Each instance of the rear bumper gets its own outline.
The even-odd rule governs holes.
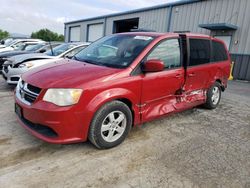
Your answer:
[[[61,144],[81,142],[86,141],[88,133],[88,122],[86,122],[84,118],[85,116],[84,112],[75,111],[73,107],[58,107],[52,104],[43,101],[39,101],[31,105],[27,105],[22,103],[18,98],[15,98],[15,102],[21,107],[22,111],[22,117],[18,116],[17,117],[20,124],[33,135],[42,140],[50,143]]]

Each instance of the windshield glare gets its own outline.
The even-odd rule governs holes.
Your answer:
[[[117,68],[124,68],[129,66],[134,60],[142,51],[154,38],[150,36],[124,35],[112,35],[103,38],[95,42],[75,55],[74,58],[77,60],[99,65],[103,66],[107,66]]]
[[[25,48],[25,51],[35,51],[39,49],[45,45],[46,44],[38,44],[34,45],[30,45]]]
[[[4,44],[5,46],[9,46],[13,41],[13,39],[11,38],[7,38],[9,39],[6,39]]]
[[[45,53],[46,55],[53,56],[57,56],[70,49],[76,45],[70,44],[62,44],[54,48],[53,49],[53,54],[51,50],[49,50],[46,52]]]

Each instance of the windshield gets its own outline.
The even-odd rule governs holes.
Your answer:
[[[9,46],[13,41],[13,39],[11,38],[7,38],[9,39],[6,39],[4,44],[5,46]]]
[[[73,48],[75,46],[74,44],[66,43],[67,44],[62,44],[54,48],[53,49],[53,54],[51,50],[49,50],[46,52],[45,53],[46,55],[53,56],[57,56],[61,54],[69,49]]]
[[[134,60],[142,51],[154,38],[150,36],[132,35],[112,35],[103,38],[95,42],[75,55],[74,58],[77,60],[99,65],[103,66],[107,66],[117,68],[124,68],[129,66]]]
[[[25,51],[35,51],[39,49],[45,45],[46,44],[38,44],[34,45],[28,45],[25,49]]]

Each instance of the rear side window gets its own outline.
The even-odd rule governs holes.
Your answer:
[[[191,39],[189,40],[190,44],[190,59],[189,66],[193,66],[205,64],[210,62],[210,42],[209,40],[201,39]]]
[[[219,42],[213,41],[212,42],[212,50],[213,48],[212,52],[213,51],[212,55],[212,59],[211,61],[213,62],[224,61],[228,59],[226,50],[223,44]]]

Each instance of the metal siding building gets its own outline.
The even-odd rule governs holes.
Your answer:
[[[158,32],[166,32],[187,31],[206,34],[220,38],[226,42],[232,57],[235,62],[233,74],[235,79],[250,80],[250,37],[249,33],[250,29],[250,0],[185,0],[178,2],[172,3],[146,8],[140,9],[93,18],[74,21],[65,23],[65,41],[69,42],[72,38],[77,39],[80,41],[88,41],[95,40],[102,36],[109,35],[114,33],[121,32],[138,28],[143,29],[154,30]],[[75,36],[71,36],[70,29],[75,27],[79,27],[79,33]],[[126,24],[128,28],[125,28]]]

